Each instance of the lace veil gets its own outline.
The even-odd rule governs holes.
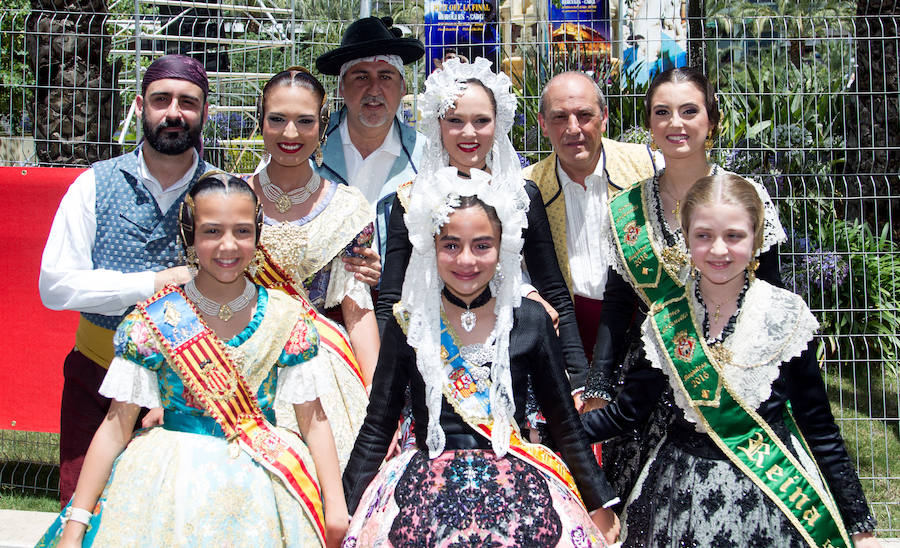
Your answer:
[[[409,207],[404,217],[413,249],[402,289],[402,304],[409,317],[407,343],[416,350],[416,363],[425,385],[425,400],[429,415],[426,442],[432,459],[443,451],[446,439],[440,424],[443,385],[446,381],[441,352],[441,290],[444,285],[437,272],[435,237],[458,205],[461,196],[475,196],[496,209],[502,225],[498,272],[490,284],[495,303],[496,323],[484,345],[492,352],[490,400],[493,419],[492,446],[497,455],[504,455],[508,450],[514,411],[509,361],[509,337],[513,322],[513,308],[520,304],[522,230],[527,225],[525,210],[516,200],[510,200],[506,190],[497,186],[490,174],[476,169],[472,170],[470,179],[459,178],[456,168],[446,167],[434,173],[425,184],[413,185]]]

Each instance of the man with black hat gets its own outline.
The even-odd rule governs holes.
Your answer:
[[[184,284],[191,276],[183,264],[177,239],[177,206],[200,175],[210,168],[202,159],[202,128],[207,118],[209,85],[204,67],[191,57],[170,54],[154,61],[143,76],[141,94],[135,97],[135,108],[143,124],[144,141],[133,152],[94,164],[74,181],[62,200],[55,217],[42,258],[39,286],[43,305],[55,310],[76,310],[81,312],[75,347],[65,359],[60,432],[60,494],[63,505],[72,497],[84,457],[94,433],[109,410],[110,400],[99,393],[100,385],[114,356],[113,336],[120,321],[139,301],[144,300],[169,283]]]
[[[419,39],[402,37],[400,29],[392,27],[392,18],[367,17],[356,21],[347,27],[339,47],[320,56],[316,61],[317,69],[323,74],[339,76],[339,92],[346,103],[341,110],[332,114],[326,133],[327,141],[323,148],[323,162],[318,171],[324,178],[359,188],[376,209],[374,250],[365,250],[369,261],[385,254],[388,221],[397,186],[415,177],[424,144],[424,137],[398,119],[397,114],[402,98],[407,92],[402,66],[414,62],[424,55],[424,46]],[[344,260],[359,267],[358,276],[374,286],[381,274],[364,265],[366,261],[349,257]]]

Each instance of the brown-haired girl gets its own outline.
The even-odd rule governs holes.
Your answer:
[[[181,288],[171,285],[137,306],[121,323],[115,335],[115,355],[99,392],[113,400],[109,413],[93,438],[72,501],[38,546],[318,546],[338,546],[349,523],[335,446],[314,380],[330,365],[319,358],[320,339],[301,302],[248,281],[244,273],[256,253],[261,217],[257,198],[246,182],[224,173],[201,176],[182,203],[179,217],[187,261],[197,274]],[[141,406],[165,408],[164,425],[131,434]],[[274,425],[273,404],[281,401],[294,412],[301,436]]]

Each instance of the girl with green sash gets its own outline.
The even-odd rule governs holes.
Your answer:
[[[625,223],[618,235],[627,276],[651,307],[641,327],[643,352],[627,372],[622,390],[609,406],[584,414],[583,419],[590,441],[602,441],[637,427],[646,421],[667,387],[674,393],[675,416],[640,475],[623,511],[624,546],[880,546],[872,534],[876,525],[830,409],[824,383],[815,358],[817,322],[801,297],[756,278],[750,265],[763,241],[764,207],[754,186],[739,176],[728,174],[701,178],[686,194],[680,211],[682,228],[690,253],[691,277],[684,283],[665,264],[637,210],[635,201],[623,193],[610,202],[614,223]]]
[[[522,229],[526,221],[524,204],[515,200],[483,170],[471,169],[471,179],[460,179],[455,166],[436,171],[426,185],[414,185],[404,217],[413,249],[403,286],[402,297],[385,329],[366,417],[343,476],[349,508],[355,511],[344,546],[604,546],[615,538],[618,527],[615,515],[605,507],[616,501],[587,443],[570,394],[560,344],[550,319],[540,304],[520,296]],[[527,387],[532,378],[536,398],[563,458],[541,445],[529,443],[522,438]],[[392,459],[379,471],[401,413],[408,387],[415,424],[416,448]]]
[[[73,499],[37,546],[318,546],[339,546],[348,521],[334,440],[317,395],[313,378],[330,365],[317,357],[320,343],[316,328],[299,301],[279,291],[269,291],[246,280],[245,271],[255,254],[261,221],[259,202],[246,182],[221,172],[202,176],[182,203],[179,217],[188,262],[198,269],[194,278],[182,287],[169,286],[140,304],[121,322],[115,337],[116,355],[99,391],[113,400],[109,413],[92,440]],[[293,405],[302,438],[287,430],[273,426],[275,401]],[[164,424],[132,435],[133,426],[141,407],[164,407]]]

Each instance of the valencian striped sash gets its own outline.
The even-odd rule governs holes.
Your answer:
[[[256,462],[280,479],[289,492],[299,501],[313,524],[323,546],[325,541],[324,513],[320,489],[301,457],[272,425],[264,418],[256,397],[226,351],[222,343],[200,317],[199,313],[180,288],[168,286],[137,307],[163,351],[167,359],[196,400],[202,404],[205,411],[216,420],[230,442],[236,443]]]
[[[275,289],[283,291],[299,300],[302,304],[304,309],[312,318],[319,335],[320,342],[331,348],[354,373],[361,383],[365,385],[360,366],[345,334],[336,324],[317,311],[308,300],[301,282],[295,279],[284,269],[276,263],[269,252],[262,243],[258,247],[260,259],[256,274],[251,277],[252,281],[269,289]]]

